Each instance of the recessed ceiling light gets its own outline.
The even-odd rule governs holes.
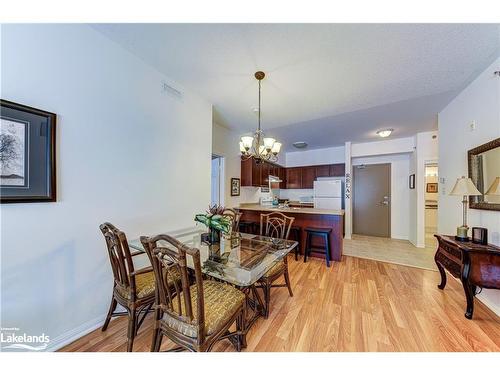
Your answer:
[[[394,129],[382,129],[377,131],[376,134],[383,138],[390,136]]]
[[[302,141],[297,141],[299,142],[294,142],[293,145],[295,148],[301,149],[306,148],[308,144],[306,142]]]

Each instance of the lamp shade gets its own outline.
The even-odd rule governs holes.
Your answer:
[[[464,196],[465,195],[482,195],[482,194],[475,186],[470,178],[463,177],[459,178],[458,178],[453,188],[449,194],[450,195]]]
[[[485,195],[493,195],[500,196],[500,177],[496,177],[492,184],[486,192]]]

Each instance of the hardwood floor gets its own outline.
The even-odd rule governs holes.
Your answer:
[[[439,276],[437,272],[358,258],[344,256],[342,262],[335,263],[329,270],[321,260],[312,259],[305,264],[290,257],[289,262],[294,297],[290,298],[286,288],[273,289],[270,319],[259,319],[247,335],[248,352],[277,351],[500,351],[500,319],[477,300],[473,321],[464,318],[465,299],[461,284],[450,276],[444,292],[438,289]],[[62,351],[126,351],[127,320],[121,316],[111,322],[106,332],[96,330],[62,349]],[[151,314],[144,323],[134,344],[134,351],[149,351],[151,343]],[[235,351],[230,343],[225,339],[214,346],[214,351]],[[167,339],[163,340],[162,350],[172,346]]]

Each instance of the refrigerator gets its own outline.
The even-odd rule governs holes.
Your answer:
[[[319,179],[313,182],[314,192],[313,194],[314,208],[333,209],[341,210],[342,206],[342,181],[339,179]]]

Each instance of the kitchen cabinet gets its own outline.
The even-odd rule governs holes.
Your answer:
[[[329,177],[331,176],[330,172],[331,166],[329,165],[320,165],[315,167],[315,172],[316,178],[319,177]]]
[[[241,186],[269,187],[269,175],[278,177],[283,181],[279,184],[281,189],[312,189],[314,184],[314,180],[320,177],[343,177],[345,174],[345,164],[343,163],[324,165],[307,166],[286,168],[270,162],[264,162],[258,163],[252,158],[245,160],[242,157],[241,164]]]
[[[301,188],[304,189],[312,189],[314,184],[314,181],[316,177],[316,169],[313,165],[312,167],[302,167],[302,175]]]
[[[242,158],[241,163],[241,186],[246,187],[269,187],[269,174],[278,177],[285,181],[285,177],[284,175],[286,168],[280,166],[274,163],[266,162],[257,163],[254,158],[246,159]],[[280,188],[285,188],[285,185],[280,184]]]
[[[293,168],[286,168],[286,188],[289,189],[301,189],[302,187],[302,167],[295,167]]]
[[[287,183],[286,168],[282,167],[278,167],[279,171],[279,177],[282,182],[280,182],[280,189],[286,189],[287,187]]]
[[[338,164],[334,164],[330,165],[330,177],[344,177],[345,175],[345,165],[344,163],[340,163]]]
[[[269,177],[271,169],[271,165],[270,164],[266,162],[262,162],[261,164],[260,162],[261,174],[261,185],[259,186],[268,187],[269,185]]]

